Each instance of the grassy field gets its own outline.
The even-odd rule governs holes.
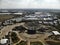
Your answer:
[[[0,22],[5,21],[5,20],[10,19],[14,17],[13,15],[0,15]]]

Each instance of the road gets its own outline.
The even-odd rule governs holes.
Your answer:
[[[6,35],[7,35],[10,30],[11,32],[13,28],[17,26],[23,25],[25,28],[24,24],[26,23],[16,23],[16,24],[5,26],[2,30],[1,28],[0,39]],[[47,36],[51,34],[46,34],[48,33],[44,34],[43,34],[40,36],[39,37],[37,40],[41,40],[39,41],[41,42],[45,45],[45,43],[44,39],[47,37],[49,37]],[[22,40],[24,40],[19,36],[20,35],[16,32],[20,40],[19,42],[18,40],[18,42],[13,45],[15,45],[21,41]],[[27,44],[30,45],[30,41],[28,41]],[[32,41],[34,40],[35,42],[34,38],[33,40],[29,39]],[[27,27],[26,26],[26,28],[27,28]],[[39,35],[40,35],[40,34],[39,33]],[[36,36],[36,35],[35,34],[35,36]],[[44,35],[44,36],[43,37],[43,35]]]
[[[13,31],[12,30],[15,26],[19,26],[25,24],[23,23],[16,23],[16,24],[5,26],[2,30],[1,28],[0,39],[6,35],[7,35],[9,31]]]

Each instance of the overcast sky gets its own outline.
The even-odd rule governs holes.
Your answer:
[[[0,9],[3,8],[45,8],[48,9],[46,8],[51,9],[60,9],[60,0],[0,0]]]

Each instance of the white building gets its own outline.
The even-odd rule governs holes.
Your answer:
[[[24,13],[13,13],[16,15],[22,15]]]
[[[3,24],[5,25],[9,25],[14,23],[10,20],[6,20]]]
[[[35,14],[41,14],[43,12],[35,12]]]
[[[57,31],[53,31],[51,32],[55,35],[60,35],[60,33]]]
[[[15,18],[13,19],[9,19],[14,22],[14,21],[19,22],[23,21],[22,20],[22,18]]]
[[[0,42],[0,44],[5,45],[3,44],[7,44],[8,39],[1,39]]]

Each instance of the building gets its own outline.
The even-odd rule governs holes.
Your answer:
[[[3,25],[12,25],[14,23],[10,20],[7,20],[3,22]]]
[[[36,21],[34,20],[39,21],[40,24],[44,23],[42,24],[48,24],[55,25],[53,24],[57,25],[57,17],[56,16],[49,13],[39,13],[41,14],[37,14],[25,15],[23,18],[23,20],[28,21],[28,20],[32,21]]]
[[[41,14],[43,12],[35,12],[35,14]]]
[[[28,20],[26,21],[31,20],[39,20],[37,16],[37,15],[32,14],[30,15],[25,15],[23,18],[23,20]]]
[[[7,45],[8,41],[8,39],[1,39],[0,42],[1,45]]]
[[[53,31],[51,32],[55,35],[60,35],[60,33],[57,31]]]
[[[15,20],[16,22],[17,23],[22,21],[22,18],[18,17],[20,18],[9,19],[14,22]]]
[[[30,34],[36,34],[36,30],[37,26],[36,28],[32,25],[33,26],[28,26],[28,28],[27,33]]]
[[[20,12],[22,13],[13,13],[16,15],[22,15],[24,13]]]

